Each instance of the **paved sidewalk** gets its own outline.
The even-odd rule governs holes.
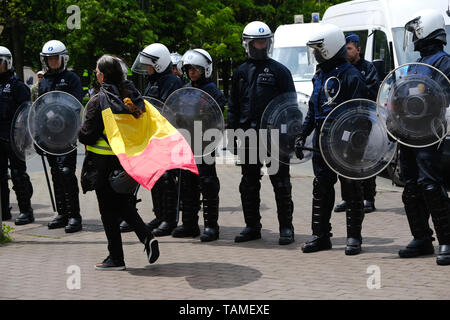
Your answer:
[[[32,225],[16,226],[10,221],[5,223],[14,227],[13,242],[0,247],[0,299],[245,299],[450,299],[450,267],[436,266],[435,256],[404,260],[398,257],[397,251],[409,242],[411,238],[401,199],[401,189],[391,185],[390,181],[384,178],[377,178],[377,212],[367,214],[363,226],[363,253],[357,256],[344,256],[344,249],[346,240],[345,213],[332,213],[333,250],[303,255],[299,247],[310,237],[312,177],[311,163],[305,163],[291,168],[295,210],[294,214],[295,242],[287,246],[278,246],[278,225],[273,191],[268,176],[263,177],[261,193],[262,239],[236,245],[233,240],[243,227],[243,219],[238,188],[240,179],[240,169],[233,165],[218,165],[218,172],[221,183],[220,200],[220,240],[210,243],[201,243],[198,239],[177,239],[170,237],[159,238],[161,257],[153,266],[148,264],[141,244],[134,233],[123,234],[126,271],[101,272],[94,269],[94,264],[102,261],[107,255],[106,242],[94,193],[80,194],[84,231],[73,234],[65,234],[63,229],[49,230],[46,225],[53,215],[42,170],[31,170],[30,174],[35,191],[32,201],[36,220]],[[143,200],[137,205],[145,223],[153,218],[150,191],[141,189],[139,195]],[[375,284],[372,280],[379,272],[381,289],[369,289],[367,284]],[[17,217],[18,212],[13,191],[13,218]],[[341,200],[339,182],[336,186],[337,201]]]

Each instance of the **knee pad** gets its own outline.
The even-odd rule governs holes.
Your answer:
[[[200,188],[204,198],[209,197],[216,196],[219,194],[220,188],[220,184],[219,180],[217,176],[201,176],[200,179]]]
[[[407,183],[404,188],[402,195],[402,200],[405,205],[409,204],[413,204],[417,202],[417,201],[422,195],[422,191],[417,184],[412,183]]]
[[[314,178],[313,183],[313,197],[316,198],[322,198],[329,193],[331,188],[333,188],[333,184],[331,182],[324,179]]]

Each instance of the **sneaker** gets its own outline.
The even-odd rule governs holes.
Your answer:
[[[160,254],[159,249],[159,247],[157,239],[153,238],[152,239],[148,238],[146,238],[145,243],[145,249],[144,249],[147,255],[149,263],[152,264],[158,260]]]
[[[126,269],[124,261],[118,262],[113,261],[110,257],[109,255],[103,262],[95,265],[95,269],[100,270],[108,270],[117,271],[124,270]]]

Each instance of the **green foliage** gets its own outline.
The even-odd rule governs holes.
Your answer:
[[[15,229],[10,226],[5,224],[2,224],[2,232],[0,235],[0,244],[2,244],[7,243],[12,241],[11,237],[9,233]]]
[[[70,55],[69,64],[80,75],[84,69],[93,70],[96,60],[104,53],[120,56],[131,66],[138,52],[153,42],[160,42],[166,45],[172,52],[176,51],[182,54],[189,48],[201,47],[209,51],[214,61],[215,70],[220,70],[223,79],[230,74],[232,69],[245,59],[244,51],[241,44],[241,36],[244,26],[251,21],[258,20],[266,22],[274,32],[279,25],[293,23],[294,14],[303,14],[306,22],[311,22],[311,12],[320,12],[321,17],[328,6],[345,1],[345,0],[214,0],[110,0],[106,1],[94,0],[30,0],[26,1],[16,0],[0,0],[0,23],[6,26],[0,38],[0,45],[5,45],[11,48],[15,57],[24,63],[17,66],[28,65],[37,71],[41,68],[39,54],[44,43],[52,39],[58,39],[66,44]],[[67,21],[70,15],[66,11],[69,6],[74,4],[80,8],[81,16],[81,29],[68,30]],[[24,54],[17,54],[17,50]]]

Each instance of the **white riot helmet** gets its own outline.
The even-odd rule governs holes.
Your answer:
[[[252,59],[258,60],[262,60],[267,59],[272,52],[273,44],[273,35],[269,27],[265,23],[258,21],[254,21],[246,25],[243,31],[242,38],[242,43],[245,49],[247,56]],[[266,39],[266,47],[263,49],[256,49],[251,42],[257,39]]]
[[[12,55],[9,49],[3,46],[0,46],[0,64],[4,64],[6,68],[5,68],[4,72],[11,70],[13,64]]]
[[[318,29],[310,36],[310,40],[306,43],[309,48],[308,53],[308,58],[311,65],[312,63],[312,54],[316,59],[317,63],[321,63],[328,60],[332,58],[344,48],[345,49],[346,42],[345,37],[343,32],[340,28],[335,25],[331,24],[321,24]]]
[[[211,57],[207,51],[202,49],[193,49],[186,52],[181,59],[181,69],[188,74],[187,65],[191,65],[195,68],[202,74],[204,74],[205,78],[209,78],[212,74],[213,66]]]
[[[61,41],[57,40],[51,40],[45,43],[40,54],[40,59],[42,64],[43,70],[47,73],[57,73],[61,72],[66,69],[69,57],[68,52],[65,45]],[[48,63],[48,56],[60,56],[60,67],[55,70],[51,69]]]
[[[444,18],[442,14],[437,11],[433,9],[426,9],[417,12],[413,15],[413,19],[412,19],[405,24],[405,35],[404,39],[403,48],[405,50],[410,41],[412,35],[412,40],[415,44],[419,41],[425,39],[436,39],[441,41],[445,44],[447,43],[446,39],[445,24]]]
[[[163,73],[167,68],[171,62],[170,52],[166,46],[160,43],[154,43],[144,48],[144,50],[139,53],[132,67],[131,71],[141,74],[149,74],[145,66],[149,65],[153,67],[157,73]]]

